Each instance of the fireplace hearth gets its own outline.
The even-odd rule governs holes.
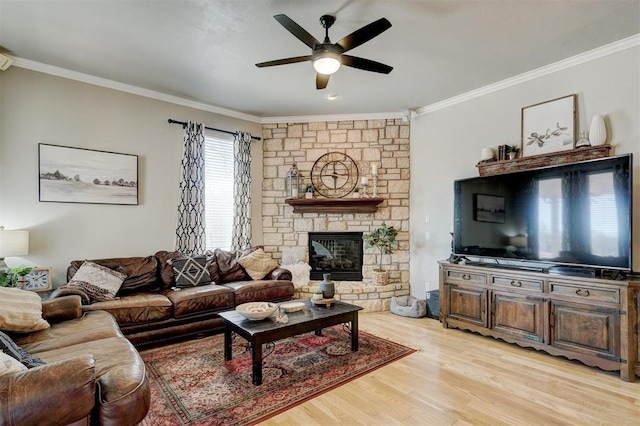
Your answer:
[[[322,280],[323,274],[330,273],[332,280],[343,281],[362,281],[363,277],[362,271],[363,259],[363,232],[309,232],[309,265],[311,266],[310,277],[313,280]]]

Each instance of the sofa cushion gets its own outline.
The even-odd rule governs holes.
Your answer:
[[[133,257],[115,258],[91,260],[93,262],[111,269],[124,273],[126,277],[120,288],[118,294],[127,294],[132,292],[157,290],[160,286],[160,282],[157,275],[158,263],[158,259],[152,255],[145,257]],[[84,260],[75,260],[71,262],[67,273],[69,281],[85,261]]]
[[[113,301],[98,302],[82,307],[86,311],[92,311],[103,310],[113,315],[119,324],[123,325],[157,321],[171,317],[173,311],[171,301],[165,296],[159,293],[140,293],[123,296]]]
[[[211,283],[211,278],[208,271],[208,267],[212,259],[208,259],[204,254],[199,256],[189,256],[177,259],[172,259],[168,262],[172,265],[174,274],[175,286],[179,288],[184,288],[197,286]]]
[[[12,357],[4,353],[0,352],[0,376],[1,376],[27,370],[27,367]]]
[[[49,327],[49,323],[42,318],[42,306],[40,296],[33,292],[16,288],[10,288],[0,287],[0,330],[15,332],[30,332],[45,329]]]
[[[18,362],[25,366],[25,368],[31,368],[46,364],[43,360],[36,356],[30,354],[25,350],[19,346],[7,335],[1,332],[0,333],[0,353],[4,354],[11,357]]]
[[[235,306],[239,305],[243,303],[258,301],[267,301],[288,300],[292,298],[294,293],[294,287],[291,281],[267,280],[258,280],[256,281],[242,281],[223,284],[223,286],[233,290],[235,294]]]
[[[14,341],[25,350],[30,353],[39,357],[41,352],[62,348],[94,340],[115,337],[124,337],[118,326],[113,316],[104,311],[96,311],[94,312],[86,312],[81,318],[55,323],[48,329],[14,337]]]
[[[238,262],[245,270],[249,274],[252,279],[257,280],[262,279],[270,272],[279,266],[277,262],[273,259],[271,255],[267,253],[261,248],[258,249],[240,258]]]
[[[220,278],[217,282],[220,283],[225,283],[238,281],[251,280],[250,276],[238,262],[239,259],[259,249],[263,248],[263,246],[256,246],[244,250],[234,251],[228,251],[220,249],[216,249],[214,252],[215,257],[218,267]]]
[[[78,288],[84,291],[92,300],[99,301],[113,300],[127,276],[124,273],[114,270],[90,261],[85,261],[72,278],[66,285],[66,287],[73,288]]]
[[[226,287],[214,284],[188,288],[176,290],[169,289],[163,290],[163,294],[173,303],[174,316],[176,318],[190,314],[201,313],[209,311],[218,311],[232,309],[234,308],[234,294],[232,290]]]

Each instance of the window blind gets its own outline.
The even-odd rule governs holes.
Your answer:
[[[233,219],[233,210],[234,202],[233,198],[234,172],[233,138],[221,136],[207,132],[205,137],[205,220],[207,249],[212,250],[218,248],[228,250],[231,246]]]

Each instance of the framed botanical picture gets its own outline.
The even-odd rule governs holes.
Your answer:
[[[522,153],[523,157],[573,149],[575,138],[575,114],[576,94],[566,96],[522,108],[521,115],[521,125]]]
[[[39,144],[39,202],[50,202],[138,205],[138,155],[124,154],[86,149],[44,144]]]
[[[474,220],[481,222],[505,223],[505,198],[498,196],[479,194],[474,194]]]
[[[52,290],[52,267],[34,267],[24,278],[23,285],[23,289],[38,292]]]

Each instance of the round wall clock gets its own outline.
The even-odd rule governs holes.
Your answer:
[[[315,189],[319,194],[328,198],[341,198],[351,193],[358,183],[359,173],[357,165],[354,160],[345,153],[337,152],[330,152],[321,156],[314,164],[311,171],[311,177],[312,183]]]
[[[52,289],[52,268],[36,267],[31,270],[31,272],[24,277],[23,289],[28,290],[39,292],[42,291],[47,291]]]

